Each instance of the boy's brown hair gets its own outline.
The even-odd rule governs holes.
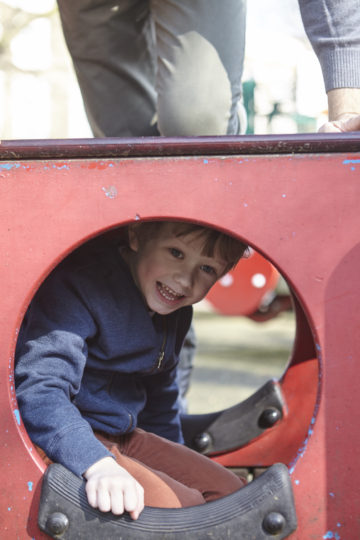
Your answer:
[[[225,273],[234,268],[240,259],[248,254],[248,246],[243,242],[231,236],[216,229],[191,222],[179,221],[148,221],[134,224],[130,226],[135,228],[140,239],[145,241],[157,234],[163,225],[170,222],[174,228],[174,234],[179,237],[188,235],[194,233],[198,233],[198,237],[204,238],[204,244],[202,254],[207,257],[214,257],[216,252],[223,260],[227,262]]]

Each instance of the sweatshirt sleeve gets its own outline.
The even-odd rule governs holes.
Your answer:
[[[326,91],[337,88],[360,88],[360,0],[298,0],[305,30],[321,65]]]
[[[75,285],[57,277],[50,276],[39,290],[27,313],[19,336],[16,353],[15,376],[17,397],[22,419],[32,441],[44,450],[50,459],[62,464],[80,477],[95,461],[112,454],[96,439],[88,422],[84,420],[72,401],[79,390],[87,356],[86,339],[96,334],[96,326],[89,311]]]

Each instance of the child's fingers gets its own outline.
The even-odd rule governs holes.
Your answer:
[[[87,481],[85,488],[89,505],[93,507],[93,508],[97,508],[98,503],[97,502],[97,492],[96,485],[92,482]]]
[[[124,513],[124,498],[122,490],[113,490],[110,495],[111,499],[111,509],[112,513],[116,515],[120,515]]]
[[[144,491],[142,487],[136,480],[131,489],[126,490],[124,493],[124,508],[130,515],[133,519],[137,519],[144,507]]]
[[[109,490],[105,488],[100,487],[97,492],[97,507],[103,512],[108,512],[112,509],[111,498]]]

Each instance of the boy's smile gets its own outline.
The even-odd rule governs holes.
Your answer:
[[[216,255],[212,257],[203,256],[204,239],[196,232],[181,236],[176,236],[173,223],[165,223],[151,240],[139,238],[136,229],[130,232],[130,247],[132,251],[129,258],[129,263],[133,277],[149,309],[163,315],[168,314],[182,307],[196,303],[203,299],[211,287],[223,274],[226,268],[226,262]]]

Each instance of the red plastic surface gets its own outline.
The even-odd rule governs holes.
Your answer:
[[[122,224],[144,218],[187,219],[218,227],[248,241],[277,267],[291,285],[297,299],[297,336],[291,362],[281,382],[289,409],[283,422],[245,448],[218,458],[252,464],[285,460],[290,468],[299,526],[292,539],[340,538],[354,540],[360,538],[360,501],[358,455],[360,444],[359,350],[360,340],[358,309],[360,302],[359,270],[360,266],[360,140],[350,139],[352,152],[346,150],[346,138],[341,144],[341,152],[321,153],[321,139],[315,146],[319,154],[308,153],[312,147],[300,143],[287,154],[275,154],[273,148],[260,156],[253,147],[246,156],[240,142],[226,155],[226,142],[216,154],[210,142],[208,155],[165,156],[101,158],[101,144],[96,143],[98,157],[77,159],[49,157],[37,161],[35,144],[32,159],[26,160],[7,143],[3,156],[11,161],[0,161],[1,254],[0,273],[1,298],[0,321],[0,378],[1,442],[0,539],[46,538],[37,528],[37,510],[43,466],[24,429],[18,412],[13,382],[14,349],[23,314],[39,284],[55,265],[73,249],[91,237]],[[331,148],[331,137],[326,136],[326,148]],[[281,149],[281,141],[276,141],[276,148]]]
[[[251,250],[248,258],[240,260],[236,268],[228,273],[215,284],[208,294],[206,298],[216,311],[224,315],[251,315],[261,306],[262,302],[266,300],[266,296],[275,290],[279,278],[279,274],[272,264],[258,253]]]

